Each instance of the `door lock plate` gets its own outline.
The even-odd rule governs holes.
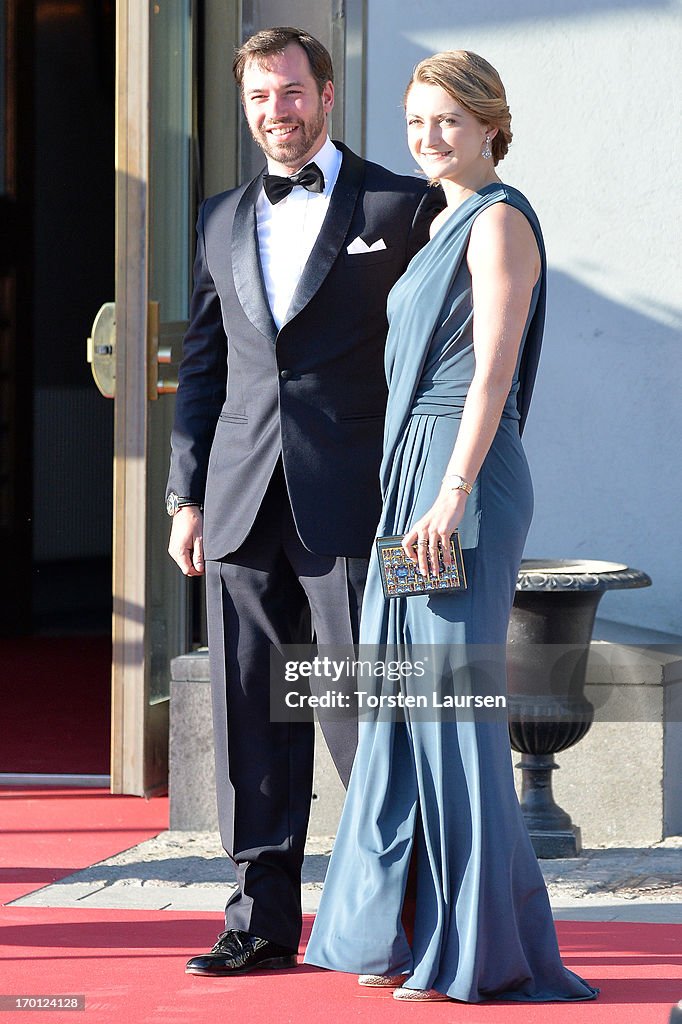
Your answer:
[[[87,360],[90,365],[94,380],[100,392],[104,397],[111,398],[115,397],[115,364],[116,327],[115,302],[104,303],[100,309],[93,324],[91,336],[87,340]]]

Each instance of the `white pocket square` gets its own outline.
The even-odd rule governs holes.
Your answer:
[[[349,244],[347,248],[347,254],[356,254],[373,252],[385,250],[387,247],[382,237],[369,245],[359,236]]]

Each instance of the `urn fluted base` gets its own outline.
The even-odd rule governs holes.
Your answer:
[[[554,801],[551,784],[551,772],[559,768],[552,754],[546,755],[524,754],[517,765],[522,771],[522,790],[520,800],[521,807],[534,850],[538,858],[551,859],[576,856],[582,851],[581,828],[573,824],[571,816]]]

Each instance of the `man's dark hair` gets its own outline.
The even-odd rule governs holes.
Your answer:
[[[252,59],[261,64],[271,54],[280,53],[292,42],[301,46],[307,55],[312,74],[316,81],[321,95],[326,83],[333,80],[333,69],[331,57],[327,50],[319,41],[303,30],[290,27],[276,27],[259,31],[246,40],[236,51],[233,63],[233,74],[241,90],[243,86],[243,78],[246,65]]]

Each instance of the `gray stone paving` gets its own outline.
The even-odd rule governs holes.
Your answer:
[[[105,860],[70,875],[15,901],[13,905],[65,907],[82,906],[115,909],[156,909],[222,911],[227,898],[236,887],[233,866],[223,852],[218,835],[213,832],[164,831],[155,837]],[[317,908],[334,837],[315,837],[308,840],[302,875],[302,896],[304,913],[314,912]]]
[[[235,889],[234,872],[228,859],[224,856],[217,833],[166,831],[149,840],[18,899],[13,905],[36,906],[203,911],[222,912],[227,896]],[[540,861],[556,918],[586,920],[617,920],[682,922],[682,835],[648,848],[616,848],[584,850],[581,857]],[[308,839],[302,879],[303,912],[316,911],[334,838],[328,835]]]

